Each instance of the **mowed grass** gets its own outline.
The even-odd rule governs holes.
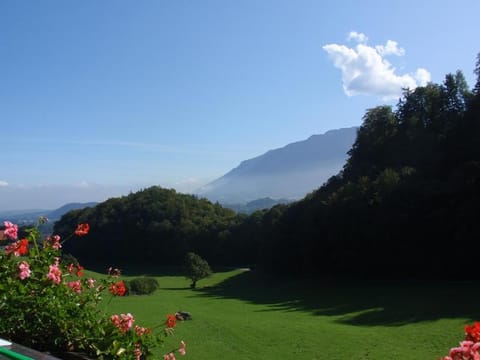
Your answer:
[[[479,287],[474,282],[376,281],[303,281],[270,279],[255,272],[240,269],[215,273],[211,278],[200,281],[196,290],[189,289],[189,281],[180,275],[156,275],[161,288],[150,296],[130,296],[114,299],[108,306],[108,313],[132,313],[140,326],[154,326],[163,323],[167,313],[174,313],[179,310],[189,311],[193,317],[192,321],[178,322],[174,336],[168,338],[165,346],[157,351],[155,358],[160,359],[162,354],[178,346],[181,340],[186,340],[188,353],[186,359],[337,359],[436,359],[447,354],[450,347],[456,346],[463,337],[463,325],[480,318]]]

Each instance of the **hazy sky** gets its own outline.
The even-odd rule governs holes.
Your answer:
[[[441,82],[445,74],[461,68],[472,86],[476,53],[480,51],[478,20],[480,1],[335,1],[227,0],[211,1],[31,0],[2,0],[0,4],[0,120],[1,130],[0,210],[35,208],[54,208],[70,201],[96,201],[155,184],[190,191],[222,175],[245,159],[331,129],[360,125],[365,109],[387,102],[395,104],[402,87],[415,87],[428,81]]]

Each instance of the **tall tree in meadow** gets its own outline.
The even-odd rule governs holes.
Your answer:
[[[184,267],[185,265],[185,274],[186,278],[191,280],[192,282],[190,286],[194,290],[196,287],[196,283],[200,280],[205,278],[211,276],[212,271],[207,261],[202,258],[198,255],[192,252],[186,253]]]

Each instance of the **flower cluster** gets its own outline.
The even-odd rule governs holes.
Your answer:
[[[17,257],[28,254],[28,240],[24,239],[23,239],[6,246],[5,248],[6,254],[12,254]]]
[[[84,236],[88,234],[90,229],[89,224],[80,224],[77,227],[76,231],[75,229],[75,235],[80,236]]]
[[[103,290],[107,289],[112,297],[127,295],[126,283],[117,279],[121,270],[110,268],[108,278],[96,279],[83,277],[84,269],[80,264],[62,261],[62,243],[59,235],[48,236],[40,243],[41,235],[37,227],[20,230],[17,225],[4,221],[3,240],[0,236],[0,307],[2,311],[2,321],[0,321],[0,336],[40,350],[58,353],[69,351],[83,352],[90,356],[105,360],[122,359],[146,359],[151,353],[152,348],[161,344],[164,336],[168,335],[176,324],[174,315],[168,315],[167,320],[162,326],[166,330],[154,336],[152,329],[136,325],[133,314],[116,314],[109,316],[104,313],[105,306],[101,306]],[[91,227],[87,224],[79,224],[72,234],[80,237],[88,235]],[[182,340],[180,348],[170,351],[166,356],[171,360],[175,359],[175,352],[185,356],[185,344]],[[25,238],[18,239],[19,233],[26,234]],[[47,219],[42,217],[38,224],[43,224]]]
[[[57,285],[61,283],[62,279],[62,271],[60,268],[59,263],[59,259],[57,256],[55,259],[55,263],[51,265],[49,265],[49,271],[47,275],[47,279],[52,281]]]
[[[167,319],[165,323],[167,327],[168,328],[172,328],[176,326],[176,316],[171,314],[168,314],[167,317]]]
[[[459,347],[455,347],[450,349],[449,355],[440,359],[443,360],[480,360],[480,322],[476,322],[472,325],[465,325],[465,340],[461,342]]]
[[[133,316],[129,312],[128,314],[112,315],[111,318],[112,323],[123,333],[126,333],[132,326],[134,321],[135,321]]]
[[[31,276],[31,271],[29,265],[26,261],[21,261],[18,266],[19,272],[19,277],[22,281],[23,280]]]
[[[116,296],[123,296],[126,294],[127,290],[125,285],[123,281],[119,281],[115,283],[112,283],[109,287],[109,292]]]
[[[47,237],[45,240],[43,245],[46,247],[51,247],[54,249],[60,249],[62,246],[60,242],[61,237],[57,235],[53,235],[55,236]]]
[[[17,239],[18,235],[18,225],[12,223],[8,221],[5,221],[4,224],[5,226],[4,235],[9,238],[13,240]]]

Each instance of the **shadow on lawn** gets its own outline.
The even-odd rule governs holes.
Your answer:
[[[291,279],[281,281],[263,276],[255,271],[247,271],[230,278],[214,287],[197,289],[197,296],[220,298],[234,298],[257,304],[267,305],[268,309],[260,311],[308,311],[314,315],[335,316],[337,322],[354,325],[371,326],[379,325],[390,326],[397,326],[409,323],[437,320],[443,318],[465,318],[471,321],[480,319],[480,307],[477,302],[480,297],[480,288],[476,282],[434,281],[401,281],[343,280],[339,281],[327,280],[304,280],[300,281]]]

